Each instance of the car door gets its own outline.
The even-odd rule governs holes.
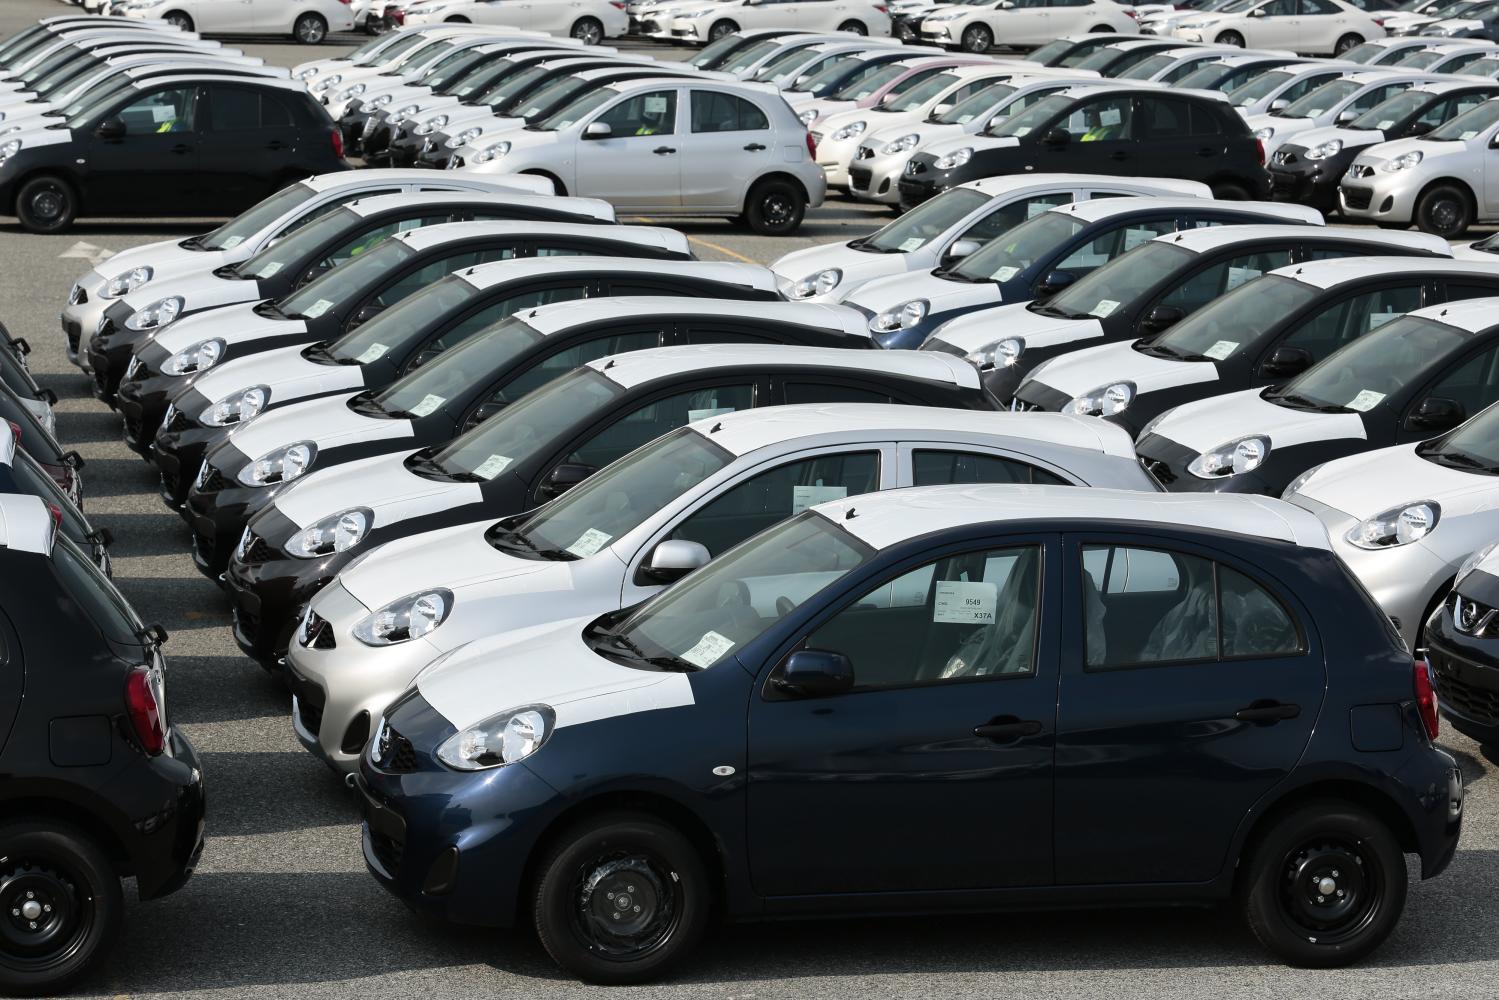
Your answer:
[[[0,752],[3,752],[21,704],[24,686],[26,662],[15,630],[4,613],[0,610]],[[11,577],[6,586],[20,586],[19,579],[17,575]],[[15,557],[10,557],[10,561],[15,561]]]
[[[253,30],[257,32],[278,34],[291,31],[296,15],[303,9],[316,6],[303,0],[250,0],[250,13],[253,23]]]
[[[1269,0],[1242,18],[1247,45],[1260,48],[1284,48],[1295,49],[1300,47],[1301,18],[1298,14],[1298,0]]]
[[[1142,172],[1154,176],[1208,177],[1226,151],[1226,142],[1219,124],[1208,111],[1191,102],[1167,96],[1142,95],[1140,99],[1136,122],[1137,134],[1141,140],[1140,151]]]
[[[1048,172],[1076,172],[1130,175],[1138,173],[1138,143],[1132,133],[1135,101],[1131,93],[1098,96],[1079,101],[1038,138],[1037,170]],[[1049,134],[1059,129],[1067,134],[1069,141],[1056,143],[1047,141]]]
[[[1476,414],[1499,399],[1499,343],[1491,342],[1474,347],[1462,357],[1447,366],[1442,373],[1430,379],[1413,394],[1410,403],[1401,414],[1397,438],[1399,442],[1420,441],[1452,428],[1448,426],[1434,427],[1417,414],[1432,401],[1454,404],[1457,409],[1447,411],[1452,413],[1451,426]]]
[[[203,136],[199,156],[199,169],[204,183],[213,191],[216,202],[227,211],[238,211],[254,204],[293,178],[300,158],[297,147],[301,135],[286,104],[274,93],[247,86],[213,82],[204,85],[200,102],[200,131]]]
[[[1338,39],[1353,28],[1342,10],[1327,0],[1298,0],[1297,18],[1299,22],[1296,49],[1305,52],[1332,52],[1336,46]]]
[[[1265,348],[1255,360],[1251,385],[1258,386],[1282,383],[1320,361],[1354,340],[1388,322],[1421,307],[1430,286],[1425,280],[1413,279],[1355,292],[1327,304],[1297,323]]]
[[[663,159],[676,159],[680,180],[680,206],[684,209],[718,210],[738,212],[742,210],[750,185],[776,162],[776,136],[764,111],[748,99],[729,93],[692,88],[687,94],[689,104],[688,131],[679,138],[680,155]]]
[[[201,140],[194,121],[200,101],[198,86],[190,84],[149,87],[103,116],[101,121],[123,125],[123,134],[106,138],[98,134],[98,122],[87,140],[88,181],[83,191],[88,214],[136,214],[158,210],[165,214],[182,215],[203,208],[207,193],[198,170]]]
[[[204,33],[221,32],[252,32],[256,29],[254,9],[256,0],[193,0],[189,13],[197,30]]]
[[[571,194],[608,200],[618,209],[641,211],[677,209],[681,204],[680,194],[683,138],[680,130],[678,109],[684,93],[677,87],[667,87],[624,96],[600,112],[578,130],[575,150],[577,184]],[[610,128],[608,135],[590,137],[587,131],[600,123]],[[727,170],[727,163],[714,165]]]
[[[532,0],[477,0],[478,5],[474,20],[484,24],[509,26],[526,30],[535,30],[536,11]]]
[[[1065,538],[1067,580],[1058,700],[1056,767],[1056,874],[1060,884],[1204,883],[1222,872],[1231,838],[1252,805],[1289,773],[1301,755],[1317,720],[1326,679],[1322,646],[1306,612],[1258,571],[1226,556],[1151,535],[1080,533]]]
[[[811,621],[793,648],[839,652],[851,662],[855,686],[842,694],[811,698],[788,696],[774,684],[783,661],[756,665],[765,681],[751,694],[748,709],[747,836],[751,881],[757,894],[772,897],[850,893],[982,890],[1052,884],[1052,739],[1056,707],[1057,573],[1058,544],[1052,535],[1023,535],[943,547],[852,583]],[[765,597],[775,593],[776,581],[766,581]]]
[[[1007,7],[1001,4],[1000,9],[990,12],[984,19],[993,27],[995,44],[1008,44],[1012,39],[1018,43],[1024,40],[1050,39],[1048,32],[1051,20],[1051,10],[1049,0],[1011,0],[1011,6]]]

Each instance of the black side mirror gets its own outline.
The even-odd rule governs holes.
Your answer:
[[[1060,147],[1068,145],[1071,140],[1071,135],[1067,130],[1060,128],[1053,128],[1046,133],[1042,139],[1043,144],[1054,147]]]
[[[502,400],[491,400],[478,407],[464,422],[462,430],[466,431],[478,425],[501,411],[508,405],[508,401]]]
[[[1184,311],[1179,307],[1166,305],[1160,305],[1153,308],[1144,318],[1141,322],[1142,331],[1149,334],[1159,333],[1181,321],[1185,315]]]
[[[1313,359],[1307,351],[1300,348],[1283,346],[1276,349],[1262,366],[1262,371],[1267,377],[1284,378],[1299,374],[1311,366]]]
[[[115,117],[110,117],[99,122],[95,129],[95,134],[98,138],[111,141],[124,138],[127,134],[127,129],[122,119]]]
[[[1418,137],[1426,134],[1433,130],[1434,126],[1430,122],[1416,121],[1409,125],[1405,131],[1405,137]]]
[[[83,457],[75,450],[71,450],[63,455],[63,463],[75,470],[81,470],[85,464]]]
[[[1058,270],[1047,273],[1037,287],[1037,297],[1054,295],[1072,284],[1077,278],[1070,272]]]
[[[1456,400],[1440,397],[1428,397],[1419,404],[1409,417],[1407,423],[1410,428],[1425,431],[1439,432],[1451,429],[1464,421],[1467,416],[1464,407]]]
[[[349,324],[351,330],[374,318],[384,311],[384,306],[380,304],[371,302],[361,307],[352,317]]]
[[[564,463],[554,468],[537,491],[538,499],[545,501],[555,498],[581,482],[597,471],[594,467],[580,464]]]
[[[847,656],[838,652],[813,649],[801,649],[790,654],[774,682],[777,689],[788,695],[807,698],[828,696],[844,692],[852,688],[854,681],[853,667]]]
[[[113,543],[114,538],[112,531],[107,528],[97,528],[88,535],[87,539],[96,545],[107,548]]]

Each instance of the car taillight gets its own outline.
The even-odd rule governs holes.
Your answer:
[[[1428,737],[1434,741],[1438,738],[1440,727],[1436,698],[1428,663],[1423,660],[1415,660],[1413,670],[1413,684],[1417,708]]]
[[[331,139],[334,155],[338,158],[343,158],[344,154],[344,145],[340,128],[335,127],[331,133]]]
[[[1256,138],[1256,148],[1259,165],[1263,167],[1266,163],[1267,159],[1264,145],[1262,140]]]
[[[622,11],[626,9],[626,4],[620,0],[609,0],[610,5]]]
[[[52,518],[54,530],[61,527],[63,515],[60,507],[55,504],[47,503],[46,506]]]
[[[398,25],[404,25],[405,12],[401,10],[398,9],[389,11],[388,13],[394,23]]]
[[[162,708],[158,701],[156,688],[152,682],[152,669],[142,666],[133,669],[127,677],[126,690],[126,708],[133,730],[143,749],[150,755],[159,755],[165,749],[166,737]]]
[[[22,430],[19,424],[13,421],[6,420],[13,437],[16,446],[20,447],[22,436]]]
[[[816,154],[816,143],[809,131],[806,136],[806,144],[809,156],[815,160]]]
[[[1138,20],[1138,14],[1135,10],[1131,9],[1126,9],[1124,14],[1132,19]]]

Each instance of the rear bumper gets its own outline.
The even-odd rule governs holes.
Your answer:
[[[203,778],[197,754],[189,740],[177,729],[170,734],[171,754],[145,759],[143,766],[120,776],[112,787],[115,793],[139,796],[138,801],[153,803],[152,814],[138,817],[132,825],[137,834],[128,848],[140,898],[146,900],[168,895],[186,883],[200,859],[204,844],[205,820],[205,796]]]

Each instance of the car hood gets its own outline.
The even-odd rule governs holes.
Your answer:
[[[864,285],[854,289],[838,301],[845,304],[878,313],[915,299],[927,299],[931,305],[930,314],[971,305],[996,305],[1001,299],[999,288],[992,282],[972,284],[964,282],[944,280],[927,272],[909,273],[898,280],[880,283],[876,286]]]
[[[374,456],[319,471],[315,469],[299,481],[292,483],[274,502],[276,509],[302,529],[356,504],[372,510],[374,527],[468,504],[476,504],[483,498],[479,484],[428,480],[407,470],[404,463],[410,452]]]
[[[964,148],[972,148],[976,151],[982,151],[1018,147],[1021,141],[1016,137],[996,137],[965,133],[954,137],[935,141],[923,152],[939,157]]]
[[[688,706],[695,702],[688,674],[635,669],[597,655],[581,639],[591,615],[474,641],[445,661],[419,675],[415,686],[428,703],[459,731],[500,712],[525,705],[546,704],[555,710],[557,728],[647,711]]]
[[[137,311],[166,298],[179,295],[182,299],[184,312],[261,301],[259,281],[247,279],[232,279],[216,277],[210,270],[200,271],[195,270],[164,280],[156,280],[121,299],[132,311]]]
[[[1476,249],[1474,244],[1470,243],[1453,247],[1453,258],[1460,260],[1481,261],[1499,266],[1499,253]]]
[[[278,447],[300,441],[312,441],[321,450],[363,442],[409,437],[412,432],[411,421],[403,419],[388,419],[365,416],[349,408],[348,401],[355,395],[351,393],[301,402],[294,406],[270,411],[234,428],[227,439],[247,458],[253,460]]]
[[[259,385],[270,388],[269,403],[280,404],[308,396],[364,388],[362,366],[351,364],[317,364],[301,356],[306,346],[294,345],[244,357],[210,369],[192,384],[209,401],[216,401],[234,393]]]
[[[847,123],[840,117],[844,112],[866,110],[859,102],[848,100],[836,100],[829,98],[816,98],[809,95],[795,99],[790,102],[794,109],[805,108],[814,109],[819,116],[818,120],[831,126],[830,120],[839,115],[838,126]]]
[[[14,139],[21,141],[21,151],[70,142],[74,140],[74,132],[65,128],[51,128],[57,120],[49,118],[37,117],[16,122],[0,123],[0,128],[21,127],[19,131],[0,136],[0,142],[8,142]]]
[[[1200,453],[1240,437],[1262,433],[1270,439],[1272,449],[1320,441],[1366,438],[1364,423],[1358,413],[1322,413],[1275,405],[1261,398],[1262,389],[1251,389],[1183,404],[1169,411],[1152,429],[1153,433]]]
[[[138,266],[150,266],[153,270],[153,280],[136,292],[143,293],[155,286],[155,282],[198,271],[208,271],[242,258],[234,250],[194,251],[181,248],[179,238],[147,244],[121,251],[93,269],[107,281]]]
[[[935,330],[931,338],[967,353],[1008,337],[1016,337],[1024,340],[1027,347],[1052,346],[1086,339],[1101,338],[1105,333],[1097,318],[1073,319],[1045,315],[1029,310],[1026,303],[1014,303],[973,312],[946,322]]]
[[[1037,382],[1075,397],[1113,382],[1126,381],[1134,383],[1138,394],[1217,380],[1220,375],[1214,362],[1183,361],[1157,357],[1135,350],[1132,342],[1119,342],[1079,350],[1055,359],[1037,371],[1033,377]]]
[[[1376,168],[1409,152],[1416,151],[1421,152],[1423,162],[1438,157],[1460,155],[1466,152],[1468,148],[1467,143],[1455,140],[1449,141],[1436,141],[1414,138],[1392,140],[1360,153],[1355,159],[1354,164]]]
[[[485,129],[484,138],[489,139],[499,139],[501,131],[505,133],[502,137],[512,143],[508,156],[492,162],[503,166],[506,159],[514,158],[526,152],[547,150],[558,144],[564,132],[558,131],[536,131],[512,126],[504,129]]]
[[[1303,132],[1311,128],[1317,127],[1314,118],[1293,118],[1275,115],[1267,112],[1250,115],[1245,119],[1247,126],[1252,133],[1262,128],[1272,128],[1272,138],[1278,140],[1284,135]]]
[[[826,268],[839,268],[844,274],[838,286],[826,297],[795,301],[838,301],[841,295],[851,294],[863,283],[879,277],[904,274],[911,268],[910,255],[902,253],[866,253],[851,249],[846,244],[840,243],[791,252],[772,264],[772,268],[778,276],[778,287],[789,297],[789,290],[797,282]]]
[[[1441,504],[1443,517],[1493,509],[1499,505],[1499,478],[1468,470],[1454,468],[1426,460],[1415,454],[1419,444],[1403,444],[1338,459],[1324,465],[1298,490],[1298,494],[1361,520],[1371,517],[1404,503],[1430,499]]]
[[[888,124],[880,123],[861,137],[861,145],[874,149],[876,156],[893,155],[911,156],[910,151],[900,154],[881,154],[880,149],[884,145],[911,133],[918,136],[918,150],[924,151],[925,144],[946,139],[958,138],[976,133],[986,120],[980,115],[965,125],[932,123],[924,120],[918,122],[898,121]]]
[[[1384,132],[1377,130],[1353,129],[1334,126],[1313,128],[1296,134],[1296,144],[1308,149],[1336,140],[1342,142],[1344,151],[1385,142]]]
[[[268,337],[306,332],[306,324],[303,320],[281,319],[259,315],[254,310],[256,303],[242,303],[190,314],[174,321],[156,332],[151,341],[172,354],[205,339],[220,338],[230,345],[247,343]]]

